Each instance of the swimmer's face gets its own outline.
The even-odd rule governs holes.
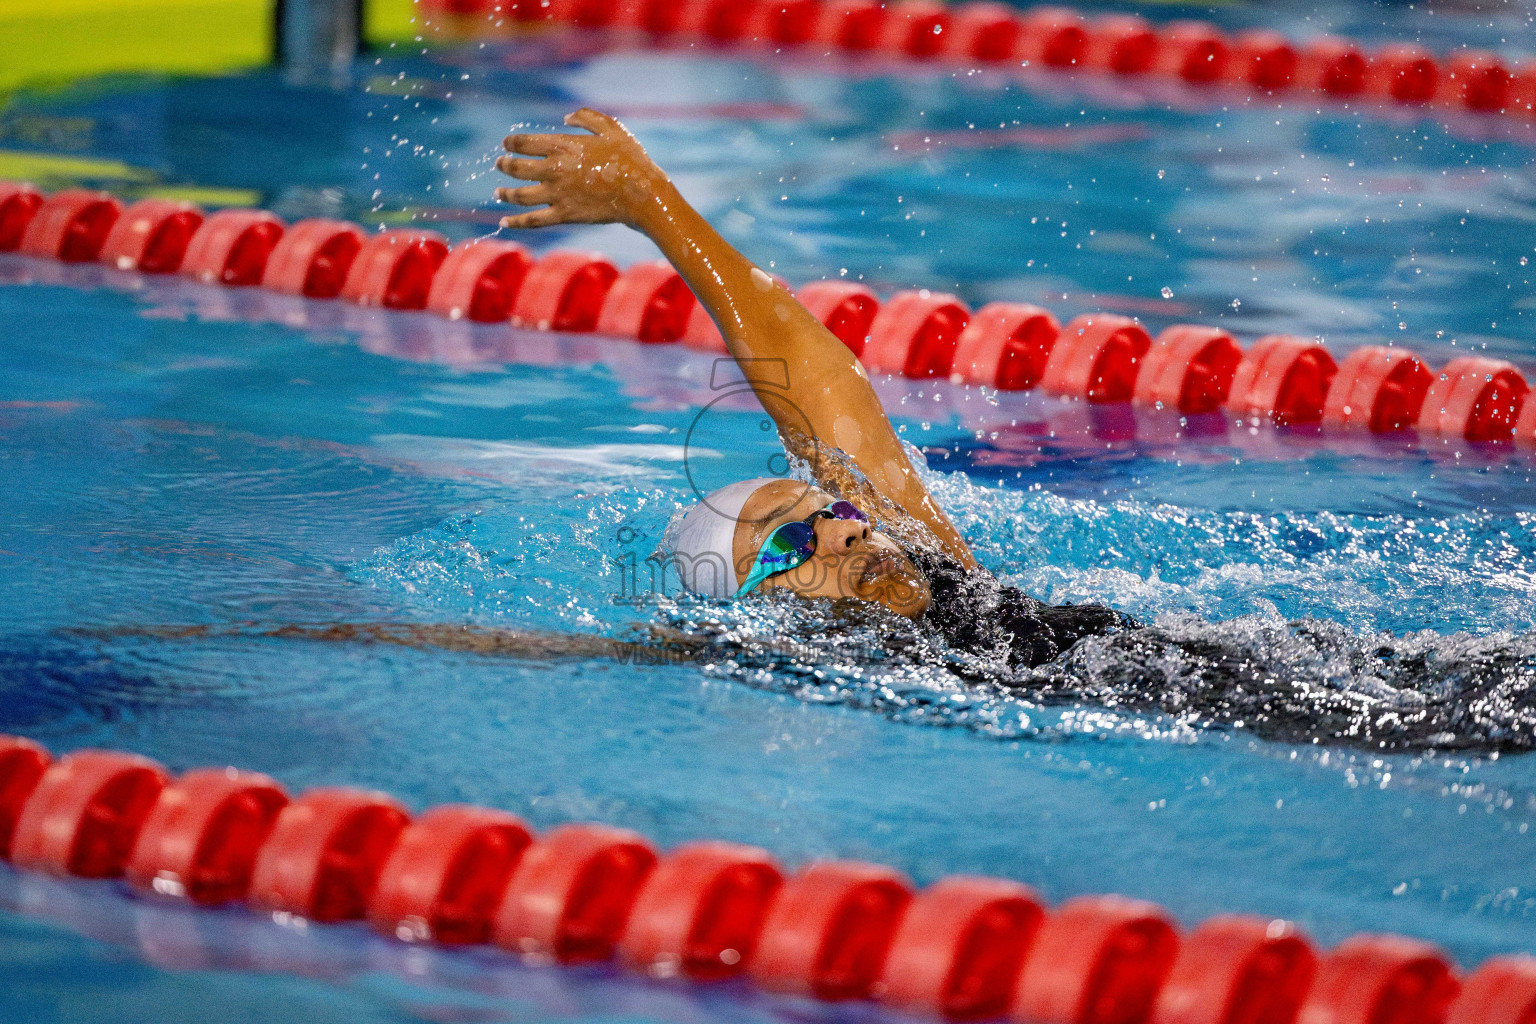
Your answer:
[[[817,538],[815,555],[800,566],[765,581],[759,589],[784,588],[805,597],[850,598],[879,603],[906,617],[920,616],[931,602],[927,581],[894,542],[862,521],[819,517],[811,522]],[[735,533],[733,551],[738,583],[745,579],[769,533],[785,523],[802,520],[836,500],[826,492],[792,479],[766,484],[751,495],[743,507]]]

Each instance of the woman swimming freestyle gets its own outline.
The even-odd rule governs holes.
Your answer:
[[[622,223],[643,233],[654,242],[706,307],[789,452],[809,468],[819,487],[791,479],[748,479],[713,492],[674,519],[662,543],[687,589],[716,596],[744,594],[758,588],[783,588],[803,597],[848,598],[881,604],[902,616],[932,620],[951,643],[1008,652],[1007,661],[1035,665],[1055,657],[1084,634],[1109,632],[1130,620],[1098,605],[1050,607],[998,582],[980,566],[956,527],[932,497],[913,466],[856,356],[784,288],[735,249],[684,199],[665,173],[617,119],[583,108],[564,119],[591,134],[512,134],[496,167],[533,184],[496,190],[499,200],[537,208],[502,218],[503,228],[532,228],[571,223]]]

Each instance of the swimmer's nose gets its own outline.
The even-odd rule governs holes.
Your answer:
[[[870,538],[869,524],[856,520],[823,519],[818,520],[816,525],[818,549],[840,553],[848,553],[866,549]]]

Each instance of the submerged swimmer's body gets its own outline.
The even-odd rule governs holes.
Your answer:
[[[811,470],[817,487],[793,479],[744,481],[713,493],[675,519],[663,543],[685,586],[700,593],[726,597],[758,590],[783,589],[805,598],[851,599],[883,606],[900,615],[934,624],[952,644],[969,651],[985,651],[1015,666],[1036,666],[1058,656],[1083,636],[1103,634],[1134,625],[1126,616],[1099,606],[1050,607],[998,582],[981,565],[914,469],[861,365],[846,346],[779,284],[724,240],[686,200],[630,133],[608,115],[584,108],[566,121],[592,134],[514,134],[506,139],[500,170],[535,184],[497,190],[498,198],[535,209],[503,218],[503,227],[528,228],[570,223],[624,223],[648,236],[676,268],[720,328],[728,348],[777,427],[785,448]],[[783,367],[770,381],[753,372],[761,360]]]

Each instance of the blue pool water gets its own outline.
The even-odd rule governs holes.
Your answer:
[[[270,773],[291,787],[341,783],[380,787],[419,807],[459,800],[512,809],[539,827],[586,818],[637,827],[664,844],[711,836],[764,845],[790,865],[829,855],[891,862],[922,883],[955,871],[1007,875],[1054,899],[1110,890],[1159,901],[1187,924],[1224,910],[1294,918],[1323,943],[1360,930],[1390,930],[1438,941],[1467,966],[1499,952],[1536,952],[1536,777],[1529,757],[1264,740],[1206,708],[1175,716],[1117,707],[1114,691],[1064,702],[971,687],[931,664],[881,660],[856,626],[828,630],[818,611],[762,600],[717,613],[747,641],[819,636],[810,661],[629,665],[605,659],[529,661],[432,648],[266,636],[285,624],[444,624],[626,637],[693,623],[699,606],[635,592],[631,575],[690,491],[681,463],[690,426],[702,424],[688,461],[706,485],[760,472],[773,451],[752,408],[712,387],[713,360],[676,348],[531,334],[0,257],[0,728],[65,749],[130,748],[178,768],[225,762]],[[794,282],[826,276],[954,290],[974,306],[998,297],[1139,314],[1149,325],[1216,321],[1246,339],[1271,331],[1323,335],[1336,352],[1389,338],[1439,361],[1468,350],[1509,358],[1536,378],[1529,130],[1501,122],[1262,103],[1092,82],[708,53],[616,51],[581,37],[389,53],[362,63],[350,88],[297,88],[267,73],[200,81],[117,80],[16,98],[0,117],[0,147],[117,162],[67,177],[132,195],[165,188],[237,189],[289,218],[325,213],[390,224],[428,221],[457,240],[493,229],[488,160],[510,125],[549,126],[579,102],[615,109],[726,236]],[[1216,421],[1183,438],[1165,420],[894,380],[881,391],[905,438],[926,452],[933,487],[988,567],[1048,601],[1105,601],[1178,634],[1237,644],[1328,691],[1389,710],[1413,700],[1361,665],[1362,650],[1514,665],[1512,727],[1528,729],[1536,664],[1536,458],[1499,448],[1337,438]],[[767,999],[734,987],[683,991],[598,970],[524,968],[497,953],[409,949],[350,927],[295,931],[238,912],[199,914],[136,899],[117,885],[49,881],[0,870],[0,1020],[745,1020],[876,1015]],[[1279,17],[1286,29],[1500,46],[1527,15],[1307,6]],[[653,254],[638,235],[602,228],[552,230],[525,243],[598,248],[625,262]]]

